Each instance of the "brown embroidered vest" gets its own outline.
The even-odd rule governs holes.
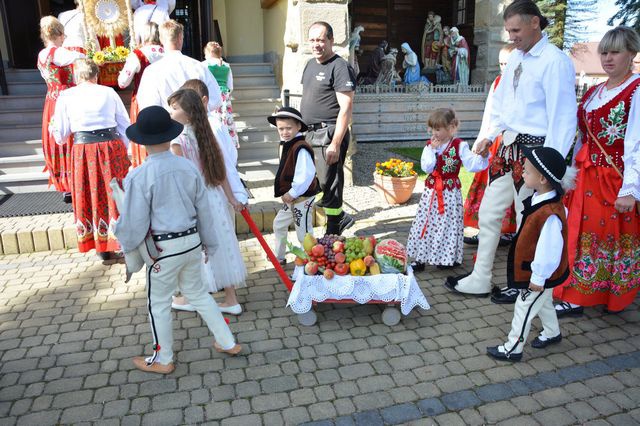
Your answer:
[[[298,136],[290,141],[282,143],[282,153],[277,173],[275,177],[274,188],[275,197],[280,197],[286,193],[291,189],[296,167],[297,156],[300,149],[304,149],[308,151],[313,161],[315,161],[313,149],[306,141],[304,136]],[[308,197],[316,195],[319,191],[320,185],[316,176],[305,193],[300,195]]]
[[[557,216],[562,222],[562,237],[563,247],[561,261],[558,267],[546,281],[543,287],[551,288],[563,283],[569,275],[567,248],[567,226],[565,210],[560,197],[556,195],[556,197],[531,206],[532,197],[527,198],[524,203],[522,223],[513,241],[508,255],[507,266],[507,283],[510,288],[526,289],[529,285],[532,273],[531,264],[533,262],[539,237],[547,218],[553,215]]]

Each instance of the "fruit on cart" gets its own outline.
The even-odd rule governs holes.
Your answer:
[[[350,262],[349,266],[351,275],[357,276],[361,276],[365,275],[367,268],[363,260],[361,259],[357,259],[351,262]]]
[[[406,265],[407,256],[405,247],[400,243],[393,239],[384,239],[376,244],[374,252],[375,259],[379,265],[382,273],[405,273]]]
[[[346,255],[343,253],[339,252],[334,255],[334,257],[336,264],[343,263],[345,263],[346,259]]]
[[[304,266],[308,261],[308,259],[304,259],[296,256],[294,263],[297,266]]]
[[[309,260],[309,254],[308,254],[304,251],[298,247],[295,246],[289,242],[286,243],[288,250],[288,252],[294,254],[298,258],[300,258],[304,260]]]
[[[365,254],[369,255],[373,254],[375,243],[375,238],[373,237],[368,237],[363,239],[362,243],[363,249]]]
[[[369,273],[372,275],[377,275],[381,273],[380,267],[378,263],[373,263],[373,264],[369,266]]]
[[[334,278],[334,271],[330,269],[325,269],[324,273],[323,274],[325,279],[330,280]]]
[[[318,263],[317,263],[313,261],[309,261],[305,266],[304,270],[306,275],[316,275],[318,271]]]
[[[324,245],[320,244],[317,244],[312,247],[311,252],[312,255],[318,257],[323,256],[325,253],[325,249]]]
[[[340,253],[344,252],[345,246],[343,242],[341,241],[335,241],[332,246],[332,249],[334,253]]]
[[[364,257],[363,260],[366,266],[369,267],[374,264],[376,263],[374,258],[370,255],[368,255]]]
[[[334,268],[334,272],[338,275],[343,276],[348,274],[349,272],[349,265],[345,263],[337,263]]]
[[[304,238],[303,241],[303,247],[304,251],[310,254],[311,253],[311,249],[317,244],[317,240],[314,238],[312,234],[308,233],[306,233]]]
[[[365,255],[363,248],[363,240],[358,237],[352,237],[347,239],[345,243],[345,247],[346,261],[350,263],[357,259],[362,259]]]

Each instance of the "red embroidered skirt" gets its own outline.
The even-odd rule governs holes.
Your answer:
[[[474,178],[470,186],[464,205],[464,211],[463,222],[465,227],[479,228],[479,209],[489,178],[489,170],[488,169],[475,173]],[[514,206],[513,205],[507,210],[503,219],[501,233],[516,233],[516,216]],[[491,146],[490,154],[494,159],[503,136],[500,135]]]
[[[607,309],[615,311],[623,309],[633,302],[640,286],[640,216],[636,207],[632,212],[621,214],[613,207],[623,180],[613,168],[592,166],[585,145],[576,158],[579,171],[575,190],[568,194],[565,200],[568,210],[568,251],[570,270],[570,276],[564,284],[554,289],[554,297],[569,302],[585,306],[605,305]]]
[[[49,132],[49,123],[55,111],[56,99],[46,96],[43,112],[41,135],[42,139],[43,155],[46,163],[45,170],[49,172],[49,185],[54,185],[56,191],[65,192],[71,191],[72,168],[71,153],[73,142],[73,135],[68,137],[63,145],[58,145],[53,137]]]
[[[110,182],[114,177],[120,182],[124,179],[130,166],[126,148],[123,142],[119,140],[112,140],[98,143],[75,144],[72,151],[73,163],[73,184],[72,188],[74,217],[76,226],[79,252],[86,252],[94,248],[97,252],[115,251],[119,249],[119,245],[111,229],[119,215],[114,201],[111,196]]]
[[[147,155],[146,149],[141,145],[137,144],[130,140],[130,148],[133,168],[142,164]],[[139,108],[136,95],[134,94],[131,99],[130,112],[130,120],[131,124],[135,123],[139,112]]]

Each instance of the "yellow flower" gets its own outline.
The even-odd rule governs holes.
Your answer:
[[[121,59],[125,59],[129,54],[129,50],[126,47],[122,46],[118,46],[115,50],[116,55]]]
[[[100,51],[96,52],[95,52],[92,59],[98,65],[100,65],[104,63],[105,59],[105,55]]]
[[[413,170],[414,164],[413,162],[405,162],[399,159],[395,158],[391,158],[383,163],[376,162],[375,172],[380,175],[396,177],[409,177],[418,174]]]

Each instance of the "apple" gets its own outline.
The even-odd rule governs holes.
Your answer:
[[[305,259],[299,258],[301,257],[296,257],[294,262],[296,266],[304,266],[305,264]]]
[[[349,265],[348,265],[344,263],[339,263],[335,265],[334,272],[338,275],[342,275],[340,276],[347,275],[349,272]]]
[[[344,250],[344,243],[340,241],[335,241],[333,244],[332,249],[334,253],[342,253]]]
[[[325,251],[325,249],[323,245],[321,244],[317,244],[313,246],[311,250],[313,256],[320,257],[324,255]]]
[[[370,255],[366,255],[363,260],[366,266],[369,267],[375,263],[376,263],[374,257]]]
[[[325,279],[329,280],[333,279],[334,275],[334,271],[330,269],[325,269],[324,274],[323,274]]]
[[[311,261],[306,264],[304,269],[306,275],[316,275],[316,274],[318,271],[318,264],[315,262]]]
[[[344,263],[346,260],[346,256],[344,253],[340,252],[337,252],[334,257],[336,264]]]

